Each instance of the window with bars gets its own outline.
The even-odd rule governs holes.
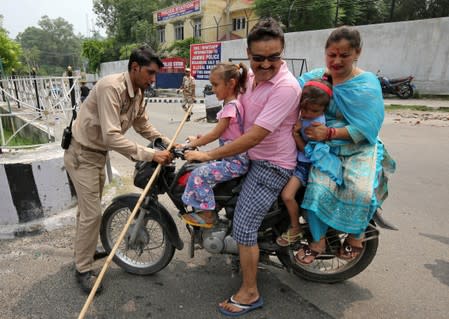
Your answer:
[[[240,30],[242,30],[246,28],[246,18],[244,17],[240,17],[238,18],[232,19],[233,27],[233,31]]]
[[[201,38],[201,19],[195,19],[193,22],[193,34],[194,32],[193,36],[196,38]]]
[[[159,28],[158,29],[158,35],[159,41],[160,43],[164,43],[166,41],[165,36],[165,27],[161,27]]]
[[[175,40],[183,40],[184,38],[184,24],[183,22],[179,22],[174,25],[175,33]]]

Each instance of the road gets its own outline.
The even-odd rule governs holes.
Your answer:
[[[400,228],[399,232],[382,231],[378,253],[372,264],[360,275],[344,283],[331,285],[306,282],[280,269],[269,267],[261,270],[259,278],[261,292],[265,299],[265,307],[250,314],[245,318],[417,318],[446,318],[449,311],[449,220],[447,216],[449,201],[449,113],[408,112],[388,113],[381,135],[391,154],[397,161],[398,168],[390,182],[390,196],[384,206],[384,216]],[[215,304],[236,291],[241,277],[232,274],[227,258],[200,251],[194,259],[187,258],[187,249],[176,252],[174,260],[167,268],[154,276],[142,277],[130,275],[113,265],[104,279],[105,291],[95,299],[89,310],[89,318],[221,318]],[[73,225],[34,236],[0,242],[0,304],[0,318],[76,318],[87,297],[79,291],[73,276]],[[180,107],[167,104],[149,105],[150,119],[161,131],[169,136],[174,133],[182,116]],[[132,191],[130,184],[133,167],[131,162],[114,152],[111,157],[112,165],[121,173],[123,184],[108,186],[109,193]],[[185,136],[207,131],[214,125],[196,120],[202,113],[196,110],[192,121],[186,124],[177,142],[182,142]],[[179,230],[183,239],[187,241],[187,231],[181,226]],[[128,137],[144,143],[135,133],[129,132]],[[176,219],[176,210],[164,200],[166,205]],[[103,263],[97,262],[99,268]]]

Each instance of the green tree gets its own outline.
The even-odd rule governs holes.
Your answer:
[[[81,39],[74,34],[72,25],[62,18],[51,19],[47,16],[43,16],[38,23],[38,27],[29,27],[23,32],[18,34],[17,39],[26,53],[25,57],[36,59],[36,64],[40,69],[40,73],[57,74],[61,74],[69,64],[76,68],[81,68]]]
[[[93,11],[96,13],[99,26],[104,27],[107,31],[108,36],[115,38],[117,44],[120,45],[134,43],[147,43],[150,38],[157,38],[150,32],[155,33],[152,27],[153,21],[153,12],[172,2],[168,1],[128,0],[94,0]]]
[[[339,3],[339,7],[338,16],[336,19],[336,25],[356,25],[358,21],[359,23],[361,20],[361,12],[360,3],[359,1],[349,0],[340,0]]]
[[[191,37],[183,40],[176,41],[163,52],[162,53],[163,56],[175,56],[184,58],[188,61],[189,61],[190,55],[190,45],[193,44],[201,43],[203,42],[199,39]]]
[[[13,40],[8,37],[8,32],[4,29],[0,27],[0,60],[1,66],[0,71],[2,71],[6,74],[10,73],[12,68],[16,69],[20,68],[20,63],[19,58],[21,54],[21,48],[19,44]]]
[[[354,22],[358,25],[365,24],[381,23],[387,20],[389,12],[388,9],[388,5],[392,0],[375,0],[369,1],[359,0],[360,13],[357,20]]]
[[[332,18],[334,10],[332,0],[323,0],[319,1],[311,0],[255,0],[255,12],[261,17],[272,17],[281,22],[284,26],[286,31],[297,31],[332,27]]]
[[[83,41],[82,46],[82,56],[88,59],[88,71],[91,72],[96,73],[99,69],[101,63],[106,62],[113,61],[119,59],[119,53],[114,49],[115,45],[113,39],[99,40],[101,39],[88,39]]]
[[[399,21],[421,19],[441,17],[449,16],[449,0],[396,0],[393,15],[393,21]]]

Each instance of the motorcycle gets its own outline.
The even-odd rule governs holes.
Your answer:
[[[176,223],[166,207],[157,198],[165,192],[180,214],[188,213],[181,199],[188,179],[193,169],[204,164],[185,162],[177,171],[174,162],[163,166],[130,226],[124,239],[113,257],[114,262],[129,273],[141,275],[150,275],[162,270],[170,263],[176,249],[183,250],[184,244],[179,235]],[[301,212],[300,222],[305,234],[305,240],[283,248],[276,244],[276,238],[289,228],[290,219],[282,200],[278,198],[265,217],[258,232],[258,243],[260,251],[260,262],[288,270],[307,280],[324,283],[335,283],[354,277],[365,269],[375,257],[379,242],[379,227],[396,230],[396,228],[383,219],[380,213],[376,212],[365,232],[365,239],[363,251],[355,259],[347,261],[338,258],[337,254],[347,234],[331,229],[326,233],[327,251],[317,257],[311,265],[300,265],[295,262],[294,255],[301,245],[312,240],[305,213]],[[213,254],[229,254],[233,256],[232,261],[233,270],[238,271],[238,245],[231,236],[233,215],[244,176],[229,181],[217,184],[214,188],[218,221],[212,228],[201,228],[186,224],[190,237],[189,247],[190,257],[193,258],[196,249],[204,249]],[[101,241],[106,251],[110,253],[139,198],[139,194],[131,193],[114,198],[103,214],[100,233]],[[155,162],[137,162],[133,184],[143,189],[157,166]],[[159,139],[148,146],[161,150],[166,148]],[[175,158],[184,159],[184,149],[173,149]],[[299,193],[297,200],[301,200],[303,194]]]
[[[415,87],[411,82],[414,78],[412,75],[406,77],[390,79],[386,77],[380,75],[380,69],[376,74],[381,86],[383,94],[392,94],[397,96],[402,99],[407,99],[413,96]]]

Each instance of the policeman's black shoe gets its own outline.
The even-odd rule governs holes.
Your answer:
[[[186,121],[190,121],[190,117],[192,116],[189,115],[186,120]]]
[[[95,254],[94,254],[93,258],[94,260],[98,260],[104,258],[108,256],[108,254],[104,249],[100,248],[96,248]]]
[[[97,279],[97,276],[91,271],[83,272],[83,273],[76,271],[75,275],[78,283],[79,283],[80,287],[85,293],[89,294],[94,286]],[[100,283],[99,287],[97,288],[96,293],[97,294],[101,292],[103,288],[102,284]]]

